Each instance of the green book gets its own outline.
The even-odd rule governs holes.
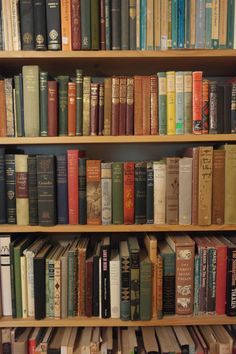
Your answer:
[[[90,18],[91,10],[90,12],[91,5],[91,0],[81,0],[80,7],[81,5],[81,48],[82,50],[86,50],[91,49],[91,16]]]
[[[212,34],[212,0],[206,0],[205,9],[205,47],[209,49],[210,49],[213,47]]]
[[[191,0],[185,0],[186,15],[185,26],[185,32],[186,44],[186,48],[190,48],[190,36],[191,16]]]
[[[234,11],[235,5],[235,0],[228,0],[228,4],[227,19],[227,48],[233,48],[234,46],[234,15],[235,9]]]
[[[78,240],[74,240],[68,252],[68,298],[68,302],[67,306],[68,316],[74,316],[76,315],[75,302],[75,293],[77,278],[77,271],[76,273],[77,265],[77,248]]]
[[[123,163],[121,162],[115,162],[113,163],[112,164],[112,216],[113,224],[122,224],[124,223],[123,212]]]
[[[159,134],[162,135],[166,135],[167,133],[167,82],[166,73],[164,72],[160,72],[156,75],[158,75],[158,87],[159,85],[158,94],[158,108],[159,126]]]
[[[40,135],[43,136],[47,136],[48,134],[48,73],[46,72],[40,72],[40,78],[39,76],[40,86]]]
[[[23,117],[22,113],[23,105],[21,91],[22,91],[20,87],[21,86],[20,77],[19,75],[15,76],[14,77],[15,95],[15,106],[16,112],[15,110],[16,120],[16,124],[17,136],[20,137],[24,136],[23,121]]]
[[[98,50],[100,47],[100,43],[99,32],[100,34],[99,25],[99,0],[91,0],[91,49],[94,50]]]
[[[76,135],[79,136],[83,134],[83,71],[79,69],[77,70],[76,71]]]
[[[140,320],[151,320],[152,314],[152,263],[149,258],[145,250],[143,248],[140,255]]]
[[[177,47],[177,43],[178,25],[178,1],[176,0],[172,0],[171,17],[172,25],[171,23],[172,33],[172,49],[176,49]]]
[[[105,0],[105,22],[106,36],[105,34],[106,40],[106,50],[110,50],[111,48],[111,14],[110,12],[111,4],[110,0]]]
[[[129,237],[128,240],[128,244],[130,256],[130,280],[131,302],[131,320],[138,320],[140,317],[140,281],[139,282],[140,276],[140,262],[139,257],[140,249],[138,241],[136,237]]]
[[[69,76],[59,76],[58,75],[57,80],[59,84],[59,136],[67,136],[68,134],[68,88]]]
[[[176,134],[184,134],[184,72],[180,71],[178,72],[176,72]]]

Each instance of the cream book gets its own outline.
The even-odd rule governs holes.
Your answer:
[[[1,235],[0,240],[0,246],[1,268],[1,280],[2,302],[2,312],[3,316],[12,316],[12,305],[11,284],[11,280],[10,259],[10,250],[11,236],[9,235]]]
[[[28,155],[23,155],[19,154],[21,155],[15,155],[15,164],[16,186],[16,207],[17,225],[29,225],[29,206],[28,183],[28,168],[27,163]]]
[[[166,216],[166,166],[165,162],[162,160],[153,163],[154,177],[154,224],[165,224]]]
[[[111,253],[110,264],[110,298],[111,314],[111,318],[120,318],[120,257],[117,249],[113,249]]]

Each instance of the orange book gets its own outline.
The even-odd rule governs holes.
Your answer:
[[[192,93],[193,91],[192,104],[192,109],[193,129],[193,133],[196,134],[201,134],[202,132],[202,107],[203,103],[202,99],[203,89],[202,91],[203,82],[202,77],[203,73],[200,71],[195,71],[197,72],[193,72],[193,88]]]
[[[150,91],[151,85],[150,76],[144,76],[142,79],[142,118],[143,134],[146,135],[150,135],[151,117],[151,108]]]
[[[76,83],[72,82],[69,82],[68,85],[68,135],[71,136],[75,136],[76,134]]]
[[[65,51],[71,51],[71,0],[62,0],[60,1],[61,13],[61,27],[62,45],[62,50]]]
[[[124,224],[134,224],[134,162],[124,162]]]
[[[7,135],[7,128],[6,111],[6,106],[5,93],[5,89],[4,80],[0,80],[0,108],[1,106],[0,113],[0,136],[2,137],[6,137]]]
[[[99,160],[87,160],[86,163],[86,179],[87,191],[86,189],[87,197],[87,224],[94,225],[102,224],[101,223],[101,161]]]
[[[135,101],[134,108],[134,135],[143,135],[142,113],[142,76],[134,76],[134,103]]]

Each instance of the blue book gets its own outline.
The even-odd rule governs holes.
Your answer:
[[[172,0],[172,10],[171,8],[172,14],[171,12],[172,20],[172,47],[173,49],[177,48],[178,32],[178,0]]]
[[[178,0],[178,40],[177,44],[178,48],[184,48],[185,42],[185,0]]]
[[[197,315],[199,314],[199,297],[200,279],[200,258],[198,254],[196,254],[195,257],[194,275],[194,315],[198,316]]]
[[[61,154],[56,156],[56,163],[57,167],[56,171],[57,175],[57,200],[59,201],[57,204],[57,216],[58,224],[68,224],[68,186],[67,165],[67,157],[65,154]]]
[[[147,28],[147,0],[141,0],[140,5],[140,49],[142,50],[146,50],[146,46]]]
[[[196,42],[195,47],[198,48],[205,48],[205,0],[197,0],[196,3]]]

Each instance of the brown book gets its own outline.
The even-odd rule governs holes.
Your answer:
[[[81,48],[81,40],[80,21],[80,0],[71,0],[71,28],[72,46],[72,50],[80,50]]]
[[[100,0],[100,49],[102,50],[106,50],[106,31],[105,14],[105,0]]]
[[[178,224],[179,202],[179,158],[175,157],[166,158],[167,173],[166,178],[166,223],[169,224]]]
[[[87,198],[87,224],[93,225],[101,224],[101,161],[99,160],[87,160],[86,163],[86,168]]]
[[[119,135],[125,135],[126,131],[126,119],[127,101],[127,78],[125,77],[120,77],[119,98],[119,104],[120,102],[119,109]]]
[[[19,335],[12,344],[12,348],[13,352],[19,354],[23,354],[28,352],[28,340],[30,333],[32,329],[31,328],[27,328],[23,330],[25,331],[19,333]]]
[[[56,80],[51,80],[53,81],[48,81],[48,136],[57,136],[58,134],[58,85]]]
[[[102,135],[103,134],[104,124],[104,83],[100,83],[99,86],[99,98],[98,115],[98,135]]]
[[[187,315],[193,313],[193,306],[194,284],[194,260],[195,244],[191,237],[187,235],[173,235],[167,234],[166,241],[176,254],[176,314],[181,315]]]
[[[198,205],[198,225],[211,225],[212,199],[212,171],[213,151],[213,147],[199,147],[199,170]]]
[[[112,122],[111,127],[111,135],[119,135],[119,117],[120,101],[120,97],[119,99],[120,93],[120,78],[118,77],[112,77],[112,107],[111,118]]]
[[[66,328],[57,328],[54,333],[54,334],[51,339],[49,343],[47,352],[50,353],[60,353],[61,345],[62,340],[65,329]]]
[[[127,92],[126,104],[127,102],[126,109],[127,109],[126,114],[126,135],[133,135],[134,133],[134,80],[132,77],[128,77],[127,80],[127,87],[126,94]]]
[[[236,212],[235,214],[236,206],[236,182],[235,184],[236,178],[236,146],[235,144],[229,145],[231,144],[227,144],[222,147],[225,151],[225,203],[224,220],[225,224],[236,224]]]
[[[134,135],[143,135],[142,113],[142,76],[134,76],[134,103],[135,101],[134,110]]]
[[[70,51],[71,49],[71,0],[61,0],[60,4],[61,16],[61,30],[62,46],[62,50],[65,51]]]
[[[97,83],[91,83],[91,104],[90,108],[91,126],[91,135],[97,135],[98,129],[98,100],[99,88],[99,84]]]
[[[111,135],[111,121],[112,103],[112,96],[111,92],[112,80],[111,78],[105,78],[104,83],[104,126],[103,135],[108,136],[106,135]]]
[[[158,134],[158,85],[157,76],[151,76],[150,79],[150,97],[151,101],[150,106],[151,104],[150,111],[150,133],[151,135],[155,135]]]
[[[151,112],[150,90],[151,88],[150,80],[150,76],[144,76],[142,79],[142,122],[143,130],[142,128],[143,134],[144,135],[150,135],[150,128],[151,122],[150,124],[151,118],[150,114]]]
[[[7,128],[6,111],[6,107],[5,90],[5,85],[4,80],[0,80],[0,105],[1,109],[0,112],[0,136],[2,137],[6,137],[7,133]]]
[[[223,150],[214,150],[213,153],[213,169],[212,176],[213,174],[212,185],[212,223],[215,224],[224,224],[224,214],[225,192],[225,151]]]
[[[68,135],[71,136],[75,136],[76,130],[76,83],[74,82],[69,82],[68,85]]]

